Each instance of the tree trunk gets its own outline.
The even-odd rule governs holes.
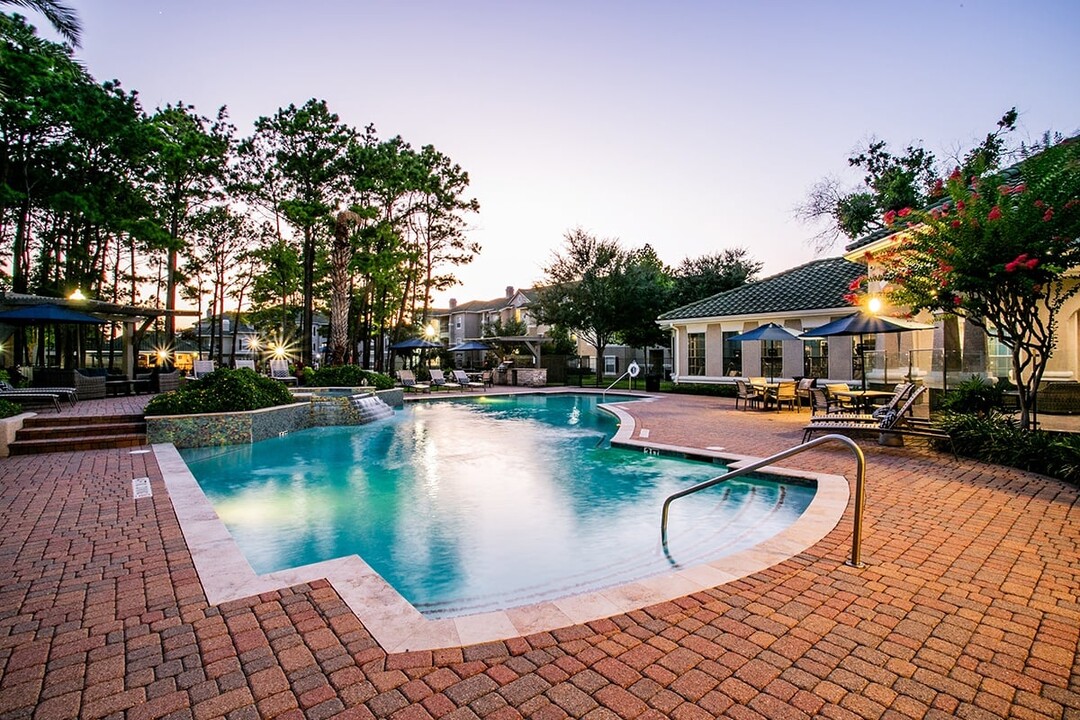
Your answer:
[[[328,364],[333,366],[344,365],[348,356],[348,331],[350,274],[349,269],[352,253],[350,238],[350,228],[360,223],[360,216],[350,211],[342,211],[336,218],[331,259],[331,271],[332,291],[330,313],[330,342]]]
[[[301,334],[301,347],[300,358],[305,367],[311,365],[312,355],[311,345],[313,324],[313,289],[315,250],[315,241],[312,227],[306,227],[304,231],[303,266],[303,306]]]

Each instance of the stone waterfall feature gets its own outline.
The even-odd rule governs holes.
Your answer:
[[[380,398],[372,393],[365,395],[354,395],[349,398],[349,402],[358,415],[358,424],[365,424],[393,416],[395,410]]]

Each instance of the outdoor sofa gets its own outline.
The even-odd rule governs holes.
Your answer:
[[[106,372],[98,374],[97,370],[82,371],[73,369],[43,368],[34,368],[32,386],[39,388],[62,387],[74,387],[80,400],[98,399],[106,397]]]

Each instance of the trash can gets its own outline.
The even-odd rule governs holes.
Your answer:
[[[647,374],[645,377],[645,392],[659,392],[661,379],[660,375],[654,374]]]

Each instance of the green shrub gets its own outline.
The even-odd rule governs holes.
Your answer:
[[[236,370],[220,368],[199,380],[187,382],[178,390],[158,395],[151,399],[146,408],[145,415],[180,415],[253,410],[287,404],[294,402],[293,396],[283,383],[258,374],[247,368]]]
[[[938,423],[951,436],[957,453],[986,462],[1014,467],[1057,478],[1080,486],[1080,435],[1023,430],[1013,418],[992,410],[984,415],[965,413],[945,413]]]
[[[23,410],[22,406],[7,400],[0,399],[0,418],[12,417],[21,414]]]
[[[675,393],[699,395],[718,397],[735,397],[737,393],[737,389],[734,383],[712,384],[679,383],[671,385],[670,392]]]
[[[394,385],[393,379],[386,375],[364,369],[356,365],[343,365],[330,367],[322,367],[317,370],[305,369],[305,381],[307,385],[318,387],[344,387],[368,385],[374,386],[380,390],[391,389]]]
[[[1004,389],[1000,384],[996,384],[976,375],[972,375],[969,379],[962,381],[958,386],[951,390],[942,398],[941,409],[948,412],[959,413],[972,413],[985,415],[1002,406],[1002,394]]]

